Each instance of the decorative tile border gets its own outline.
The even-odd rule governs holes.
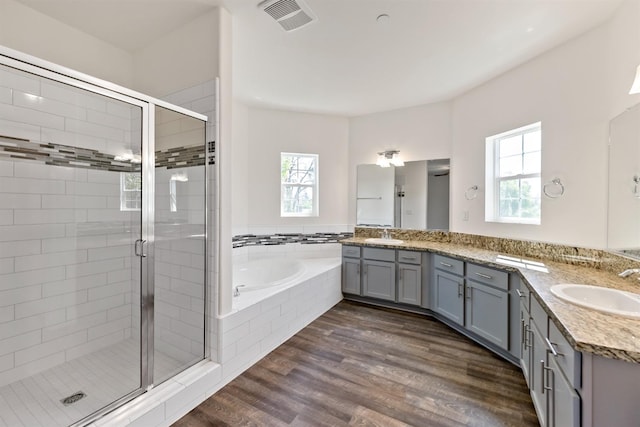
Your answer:
[[[314,244],[337,243],[342,240],[353,237],[353,233],[348,232],[342,233],[316,233],[312,234],[292,233],[281,233],[270,235],[258,235],[250,234],[233,236],[232,241],[233,248],[239,248],[249,246],[260,246],[281,245],[294,243],[307,244]]]
[[[5,158],[11,160],[33,161],[44,164],[67,167],[100,170],[118,172],[136,172],[141,170],[141,164],[124,160],[117,160],[115,155],[103,153],[97,150],[59,144],[34,142],[26,139],[0,135],[0,159]],[[206,154],[204,145],[177,147],[166,150],[155,151],[156,162],[156,168],[163,167],[170,169],[205,165]],[[215,164],[215,142],[211,141],[207,144],[209,151],[209,164]]]
[[[205,164],[205,149],[204,145],[198,144],[198,145],[175,147],[155,152],[155,167],[166,167],[167,169],[171,169],[185,167],[199,166]]]
[[[51,143],[37,143],[29,140],[0,135],[0,158],[8,158],[11,160],[17,160],[34,161],[45,164],[68,167],[121,172],[134,172],[140,170],[140,164],[116,160],[114,155],[102,153],[96,150]]]

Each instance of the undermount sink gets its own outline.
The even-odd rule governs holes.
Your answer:
[[[640,294],[613,289],[595,286],[579,284],[561,284],[550,287],[550,291],[557,297],[570,303],[600,311],[621,316],[640,319]]]
[[[377,244],[386,244],[391,245],[400,244],[404,242],[403,240],[382,238],[368,238],[364,240],[366,243]]]

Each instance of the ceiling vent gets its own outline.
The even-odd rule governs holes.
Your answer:
[[[300,28],[317,20],[310,8],[301,0],[265,0],[257,5],[280,24],[285,31],[289,32]]]

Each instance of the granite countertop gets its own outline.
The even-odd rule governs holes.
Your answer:
[[[562,283],[579,283],[617,289],[636,293],[640,293],[640,283],[634,278],[623,279],[613,273],[598,269],[497,252],[458,244],[428,241],[406,240],[400,244],[389,245],[369,244],[361,237],[354,237],[340,242],[344,244],[384,248],[427,251],[445,255],[474,263],[480,263],[503,270],[519,272],[525,284],[547,313],[554,321],[558,328],[575,350],[614,359],[636,363],[640,363],[640,319],[632,319],[600,312],[568,303],[554,296],[550,291],[551,286]]]

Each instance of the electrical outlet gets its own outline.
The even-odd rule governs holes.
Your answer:
[[[462,216],[462,220],[464,221],[468,221],[469,219],[469,211],[463,211]]]

